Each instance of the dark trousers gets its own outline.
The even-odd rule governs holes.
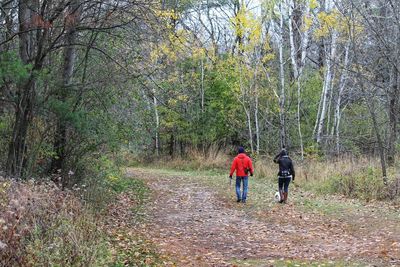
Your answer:
[[[291,176],[286,176],[288,177],[280,177],[278,178],[279,192],[286,192],[286,193],[288,192],[288,188],[291,181]]]

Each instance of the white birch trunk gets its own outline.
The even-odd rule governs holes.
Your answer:
[[[284,69],[283,48],[283,33],[284,21],[283,14],[282,3],[279,4],[280,18],[280,27],[278,32],[279,32],[279,50],[280,80],[280,84],[281,90],[279,102],[280,108],[280,135],[281,147],[287,146],[286,145],[286,135],[285,114],[285,84]]]
[[[335,107],[334,123],[334,127],[332,129],[332,135],[335,135],[336,150],[339,155],[340,149],[340,131],[341,109],[341,103],[344,90],[346,85],[347,79],[347,70],[349,63],[349,58],[350,40],[346,43],[345,51],[344,66],[343,71],[340,78],[339,85],[339,89],[338,96]]]
[[[326,67],[325,78],[323,88],[322,101],[321,112],[316,135],[316,140],[318,144],[320,144],[323,132],[323,129],[325,121],[326,113],[327,113],[328,97],[330,93],[332,79],[333,77],[332,72],[333,62],[335,57],[336,51],[336,47],[337,37],[338,33],[334,30],[332,34],[330,49],[331,47],[330,55],[327,57],[326,62]]]
[[[301,127],[301,119],[300,115],[301,103],[301,77],[305,62],[309,37],[309,28],[305,31],[303,36],[301,39],[300,50],[301,48],[301,60],[299,64],[296,59],[296,53],[297,49],[296,45],[294,41],[294,34],[292,22],[292,9],[294,6],[293,0],[288,0],[289,24],[289,29],[291,60],[292,63],[294,76],[296,81],[297,89],[297,122],[299,138],[300,142],[301,154],[301,159],[304,160],[304,148]],[[309,1],[307,1],[305,9],[303,16],[306,17],[309,15],[310,9],[310,5]]]
[[[259,102],[258,91],[257,82],[255,85],[255,94],[256,92],[255,99],[255,108],[254,115],[256,131],[256,154],[258,155],[260,151],[260,134],[259,123],[258,112]]]
[[[240,70],[239,79],[239,83],[241,94],[241,96],[237,98],[241,103],[243,107],[244,111],[246,115],[247,121],[249,140],[250,147],[251,149],[251,153],[254,153],[254,148],[252,134],[253,136],[251,124],[251,119],[250,108],[249,110],[246,106],[246,90],[243,84],[241,61],[239,68]]]
[[[296,47],[294,40],[294,34],[292,22],[293,13],[292,9],[294,6],[293,0],[288,0],[289,25],[290,54],[290,56],[293,68],[293,73],[296,81],[297,89],[297,125],[300,143],[301,159],[304,160],[304,153],[303,136],[301,130],[301,119],[300,115],[301,103],[301,77],[305,63],[310,30],[308,28],[304,33],[301,39],[299,48]],[[303,16],[307,18],[310,13],[310,2],[307,0]],[[298,49],[301,49],[301,58],[299,63],[297,62],[296,57],[296,53]]]
[[[249,137],[249,141],[250,145],[251,153],[255,153],[254,152],[253,137],[252,139],[253,134],[251,124],[251,116],[250,112],[245,106],[244,104],[244,107],[247,119],[248,129]]]
[[[330,90],[328,91],[330,91],[328,99],[327,113],[326,132],[327,133],[329,133],[329,131],[331,123],[331,112],[332,108],[333,94],[334,88],[333,86],[335,78],[335,69],[332,65],[332,72],[331,76],[332,76],[331,82],[329,86]]]
[[[317,131],[318,127],[321,116],[321,112],[322,108],[323,97],[322,97],[325,93],[325,89],[326,89],[324,85],[323,88],[319,103],[318,108],[316,119],[316,120],[313,131],[313,136],[315,139],[316,141]]]
[[[159,140],[159,126],[160,122],[158,110],[158,102],[156,96],[156,91],[157,90],[153,89],[153,103],[155,119],[156,124],[155,135],[155,145],[156,155],[159,156],[160,149]]]
[[[201,96],[201,112],[204,113],[204,98],[205,94],[204,87],[204,75],[205,77],[204,70],[204,60],[202,57],[201,62],[201,90],[200,88]]]

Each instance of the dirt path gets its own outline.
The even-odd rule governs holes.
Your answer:
[[[367,218],[363,219],[357,218],[360,222],[359,229],[343,221],[330,219],[321,215],[299,212],[294,205],[277,205],[270,209],[254,214],[248,211],[251,199],[248,204],[237,203],[233,200],[228,203],[211,189],[182,177],[154,174],[149,171],[140,169],[129,169],[128,174],[133,177],[144,179],[154,193],[153,201],[148,205],[148,221],[142,229],[145,236],[156,244],[161,253],[169,255],[176,260],[178,266],[232,266],[235,260],[250,262],[259,262],[258,266],[273,266],[273,260],[291,259],[302,261],[347,261],[368,263],[369,266],[400,266],[400,234],[389,227],[378,231],[364,232],[371,222]]]

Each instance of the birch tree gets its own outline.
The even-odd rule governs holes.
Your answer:
[[[329,24],[332,20],[328,19],[333,17],[333,22],[335,21],[337,13],[333,8],[333,3],[330,1],[326,1],[325,9],[328,13],[322,12],[319,17],[323,24],[321,30],[324,31],[328,31],[329,37],[329,44],[326,37],[325,40],[324,46],[326,50],[325,51],[326,56],[325,65],[324,79],[323,86],[321,94],[319,110],[316,121],[314,129],[315,129],[315,139],[318,144],[321,144],[328,106],[329,102],[328,102],[330,93],[332,89],[333,69],[336,56],[338,33],[337,29],[334,28],[335,24]]]
[[[284,44],[284,17],[283,2],[279,2],[279,22],[278,37],[279,57],[279,75],[280,87],[279,104],[280,110],[279,114],[280,120],[280,139],[281,147],[286,147],[287,143],[285,110],[285,103],[286,99],[285,90],[285,71],[284,50],[283,52]]]
[[[299,138],[300,145],[301,159],[305,158],[304,157],[304,149],[302,132],[301,127],[301,117],[300,113],[301,109],[301,82],[303,70],[305,66],[305,62],[307,54],[307,49],[309,40],[310,26],[306,22],[310,20],[310,2],[306,1],[304,9],[301,16],[303,22],[297,21],[293,15],[293,11],[297,5],[293,0],[288,0],[287,3],[288,7],[289,23],[290,54],[295,82],[297,87],[297,122]],[[295,31],[298,32],[301,37],[296,43],[295,41]],[[300,56],[300,60],[297,59],[297,54],[299,50]],[[303,34],[300,33],[302,30]]]

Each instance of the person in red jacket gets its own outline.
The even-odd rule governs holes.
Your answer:
[[[241,202],[245,203],[246,201],[248,189],[248,175],[250,172],[250,176],[253,176],[254,171],[250,157],[247,156],[243,147],[239,147],[238,151],[238,155],[233,160],[230,172],[229,178],[232,179],[232,175],[236,170],[236,186],[237,202],[243,201]],[[241,185],[243,182],[243,191],[241,195]]]

